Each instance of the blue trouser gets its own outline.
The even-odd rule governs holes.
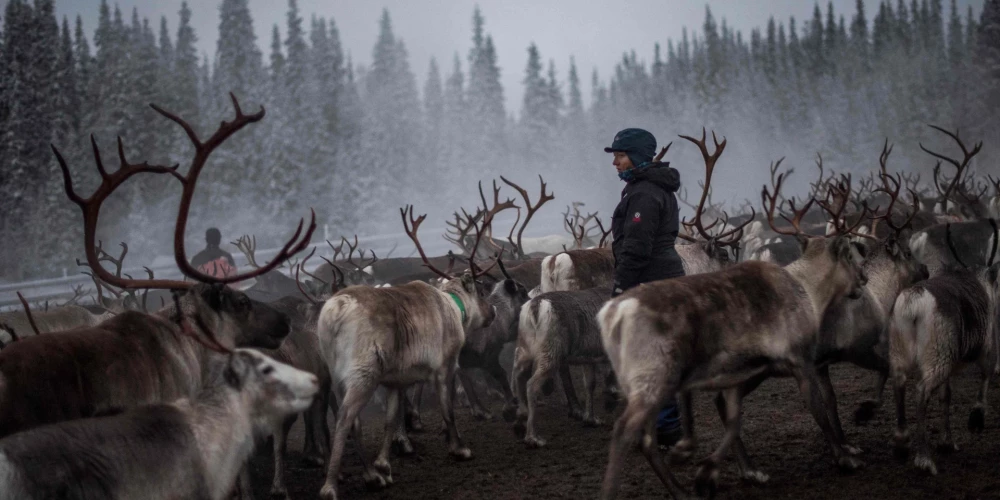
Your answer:
[[[678,409],[676,403],[671,402],[664,406],[657,415],[656,424],[656,428],[659,430],[672,430],[680,426]]]

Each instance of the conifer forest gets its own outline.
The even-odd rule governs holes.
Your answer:
[[[408,56],[406,42],[394,35],[392,13],[384,10],[369,67],[352,64],[341,44],[336,19],[311,16],[289,0],[286,24],[274,26],[270,43],[256,40],[247,0],[220,0],[216,53],[197,54],[190,10],[185,5],[174,19],[147,19],[140,10],[122,12],[114,3],[102,2],[96,29],[86,32],[80,19],[56,18],[52,0],[9,0],[3,12],[0,39],[0,177],[0,275],[10,280],[56,276],[82,255],[79,210],[66,200],[51,144],[60,148],[84,193],[97,184],[89,137],[93,136],[109,164],[117,164],[116,139],[120,135],[129,161],[187,165],[192,151],[183,131],[148,108],[151,102],[186,118],[206,132],[231,113],[228,92],[233,92],[248,110],[264,105],[267,118],[228,141],[214,156],[202,179],[188,236],[196,245],[205,226],[224,226],[229,234],[256,233],[262,247],[284,240],[280,229],[312,209],[334,235],[398,231],[397,207],[411,202],[437,220],[478,199],[475,184],[504,175],[530,186],[541,173],[566,204],[575,199],[607,212],[613,205],[618,184],[601,149],[617,129],[630,125],[652,129],[664,144],[681,133],[694,134],[704,126],[730,138],[729,165],[716,182],[714,197],[735,206],[754,195],[741,187],[767,181],[767,164],[781,157],[804,174],[791,182],[804,183],[817,152],[837,172],[868,171],[885,139],[896,144],[896,167],[929,176],[933,163],[916,145],[935,137],[930,122],[991,145],[1000,143],[997,110],[1000,99],[1000,1],[988,0],[976,15],[944,0],[858,0],[852,13],[817,3],[811,19],[775,18],[749,32],[735,31],[706,8],[703,25],[687,27],[681,39],[666,39],[652,47],[624,47],[615,67],[579,68],[571,60],[552,60],[542,48],[526,41],[523,66],[502,69],[523,74],[523,102],[506,105],[487,12],[469,11],[469,44],[448,57],[417,62]],[[153,176],[127,183],[103,208],[99,237],[106,242],[127,241],[136,260],[169,253],[170,229],[179,191],[168,179]],[[696,151],[679,147],[672,160],[700,172]],[[996,163],[995,148],[986,147],[976,165],[981,170]]]

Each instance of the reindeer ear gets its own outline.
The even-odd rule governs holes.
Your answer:
[[[516,281],[507,278],[504,282],[505,292],[509,295],[516,295],[518,292],[518,285]]]
[[[246,378],[249,371],[249,366],[246,360],[237,352],[232,352],[229,356],[226,368],[223,373],[224,380],[232,389],[240,390]]]
[[[867,258],[868,248],[863,244],[856,242],[849,242],[858,252],[863,259]]]
[[[475,281],[471,275],[471,274],[466,273],[462,275],[461,280],[462,287],[468,292],[473,294],[477,293]]]
[[[808,246],[808,244],[811,238],[807,235],[802,233],[795,234],[795,237],[799,244],[802,251],[804,252]]]

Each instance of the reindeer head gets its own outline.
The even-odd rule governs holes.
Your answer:
[[[204,322],[206,327],[210,329],[220,344],[227,347],[255,347],[277,349],[290,331],[290,322],[289,317],[266,303],[251,299],[244,293],[226,286],[218,285],[200,284],[190,288],[181,301],[181,307],[185,314]]]
[[[278,421],[289,415],[303,411],[309,407],[318,391],[319,387],[317,378],[312,374],[277,361],[259,352],[247,349],[237,349],[229,355],[223,374],[223,379],[230,388],[238,392],[251,409],[251,417],[262,418],[268,423]]]
[[[495,307],[488,302],[489,291],[483,286],[469,273],[463,273],[461,277],[448,280],[439,287],[445,293],[455,294],[462,302],[465,308],[466,317],[463,326],[466,332],[489,326],[495,318],[496,314]]]

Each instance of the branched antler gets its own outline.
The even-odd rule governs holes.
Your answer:
[[[539,197],[536,203],[532,204],[527,191],[515,183],[500,175],[500,179],[520,194],[525,204],[526,214],[524,221],[517,230],[517,235],[516,244],[512,237],[515,228],[513,226],[508,237],[509,242],[515,247],[518,258],[524,258],[526,254],[523,250],[522,241],[522,237],[525,229],[533,216],[543,204],[554,199],[554,193],[550,193],[546,194],[546,184],[541,175],[539,175],[540,185],[540,192]],[[520,209],[517,213],[520,214]]]

